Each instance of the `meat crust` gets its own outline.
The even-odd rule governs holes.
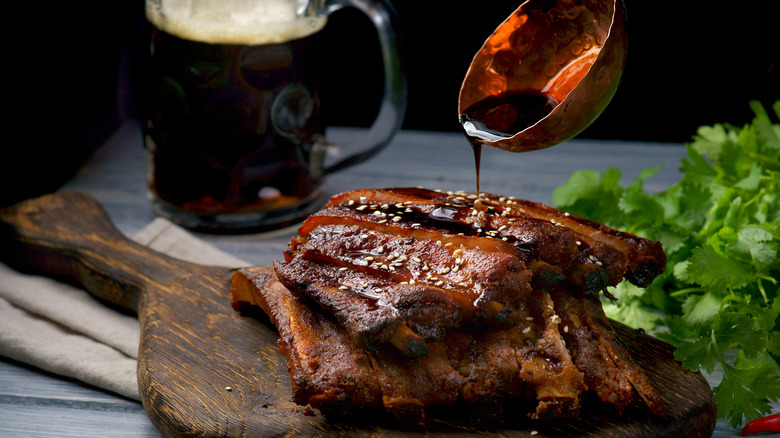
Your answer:
[[[461,328],[449,332],[443,339],[430,341],[427,355],[410,358],[391,345],[383,345],[367,351],[352,343],[347,331],[322,309],[284,287],[269,267],[251,267],[238,270],[232,280],[234,306],[238,309],[247,304],[257,305],[265,311],[280,333],[279,350],[287,359],[295,403],[312,405],[330,416],[345,417],[357,411],[382,409],[405,421],[421,421],[429,408],[460,404],[484,416],[500,416],[504,404],[517,398],[537,400],[537,407],[530,415],[534,418],[569,417],[578,415],[581,393],[585,388],[582,373],[574,366],[560,336],[547,293],[539,290],[520,311],[522,322],[507,328],[496,330]]]
[[[594,297],[577,297],[574,293],[558,290],[551,293],[556,309],[562,320],[561,324],[567,328],[563,334],[575,364],[585,374],[585,383],[604,401],[614,405],[620,413],[633,402],[637,394],[654,413],[661,416],[665,415],[665,409],[661,397],[653,387],[643,370],[633,362],[629,352],[613,331],[599,301]]]
[[[329,415],[346,415],[356,409],[384,410],[406,421],[420,421],[434,407],[459,405],[483,418],[499,415],[507,401],[522,399],[534,402],[528,416],[539,419],[577,416],[584,391],[590,391],[621,412],[634,403],[643,403],[658,416],[665,413],[662,399],[613,332],[599,302],[598,292],[625,279],[644,286],[664,269],[666,260],[660,244],[579,218],[544,205],[487,194],[445,193],[413,188],[357,189],[333,197],[321,211],[306,220],[284,254],[285,261],[271,267],[240,269],[233,278],[234,306],[259,305],[280,332],[279,350],[287,357],[295,403],[308,403]]]

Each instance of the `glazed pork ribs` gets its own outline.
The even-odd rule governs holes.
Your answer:
[[[469,412],[497,414],[509,400],[530,400],[534,406],[528,414],[534,418],[577,416],[584,391],[589,391],[621,412],[637,400],[659,416],[664,414],[664,405],[644,373],[616,337],[600,306],[599,292],[625,279],[644,287],[665,268],[665,256],[659,244],[576,217],[540,204],[485,194],[447,193],[416,188],[359,189],[332,197],[324,209],[306,220],[284,254],[285,261],[269,268],[246,268],[236,273],[233,280],[233,300],[237,309],[248,303],[262,307],[280,332],[280,351],[287,357],[295,402],[318,408],[327,414],[344,415],[357,409],[385,410],[401,418],[419,420],[431,409],[455,405],[469,407]]]

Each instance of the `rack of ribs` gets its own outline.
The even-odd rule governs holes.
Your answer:
[[[503,406],[514,399],[530,400],[535,404],[528,414],[533,418],[577,416],[584,391],[590,391],[620,412],[635,402],[642,403],[655,414],[664,415],[663,401],[613,332],[599,302],[599,292],[626,280],[644,287],[665,268],[666,259],[660,244],[535,203],[492,195],[432,191],[418,188],[358,189],[334,196],[320,212],[306,219],[284,253],[284,260],[270,267],[240,269],[233,278],[233,301],[237,310],[249,304],[263,308],[280,333],[279,349],[287,358],[295,402],[320,409],[325,415],[342,416],[358,410],[385,410],[402,419],[418,422],[433,408],[456,405],[469,407],[469,411],[499,415]]]

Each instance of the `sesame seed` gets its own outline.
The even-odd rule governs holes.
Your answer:
[[[533,321],[534,318],[529,316],[529,317],[524,318],[528,321]]]
[[[581,245],[581,241],[577,240],[576,243],[576,245],[580,246]]]
[[[444,245],[445,247],[449,247],[453,245],[451,244],[453,243],[449,242]]]
[[[437,272],[440,274],[446,274],[450,272],[450,268],[449,268],[446,267],[441,269]]]
[[[413,279],[412,278],[409,282],[410,285],[412,285],[416,284],[416,281]]]
[[[368,286],[366,285],[368,284],[364,281],[362,281],[358,284],[362,287]]]
[[[411,225],[413,228],[417,228],[421,226],[421,224],[419,223],[414,223]]]
[[[359,199],[362,201],[365,201],[367,198],[365,196],[361,196]]]
[[[464,282],[460,282],[462,283],[458,283],[459,286],[464,287],[468,287],[468,284]]]
[[[227,386],[226,385],[225,390],[230,391],[232,391],[232,387],[231,386]]]
[[[508,241],[508,238],[506,237],[502,237],[502,239],[500,240],[504,241]]]
[[[387,222],[387,219],[383,219],[377,222],[380,224],[382,224]]]
[[[424,271],[428,271],[429,269],[428,265],[424,265],[422,269]]]
[[[459,271],[460,267],[458,266],[456,266],[452,268],[452,272],[454,273]]]
[[[407,207],[404,211],[404,212],[409,213],[413,211],[412,209],[408,208]]]
[[[380,207],[383,209],[388,209],[389,207],[389,205],[388,204],[384,204]]]
[[[526,334],[532,329],[529,327],[527,327],[522,330],[523,335],[524,334]]]
[[[376,288],[375,287],[374,292],[379,293],[381,293],[383,290],[380,288]]]
[[[349,206],[354,205],[355,201],[354,200],[350,200],[348,203]]]
[[[437,281],[435,284],[435,286],[441,286],[443,283],[443,281]]]
[[[507,228],[507,226],[505,225],[503,225],[499,227],[498,230],[499,231],[501,231]]]
[[[570,213],[566,212],[564,214],[565,217],[569,217],[570,215]]]
[[[338,288],[341,290],[347,290],[348,288],[349,287],[343,285]]]
[[[408,285],[409,283],[405,281],[401,282],[398,284],[404,285]]]
[[[412,259],[415,263],[422,263],[421,259],[417,258],[419,257],[413,256]]]
[[[538,434],[539,433],[535,430],[532,430],[530,433],[530,435],[534,436]]]
[[[396,216],[392,218],[393,222],[398,222],[403,219],[400,216]]]
[[[382,246],[380,246],[376,249],[377,253],[381,254],[384,253],[384,247]]]
[[[437,246],[440,247],[442,246],[442,242],[439,240],[437,240],[436,243]]]
[[[362,205],[358,207],[357,206],[356,210],[363,210],[367,208],[367,206],[366,205]]]
[[[457,265],[461,265],[463,262],[462,258],[457,258],[456,257],[455,262]]]
[[[565,333],[568,333],[569,329],[568,326],[564,326],[563,330],[564,330]]]
[[[339,271],[345,271],[349,269],[346,267],[341,267],[340,266]]]
[[[373,257],[369,256],[363,258],[365,259],[363,260],[368,261],[373,261],[374,259]]]

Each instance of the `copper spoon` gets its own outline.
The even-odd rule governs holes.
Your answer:
[[[554,146],[579,134],[601,114],[616,91],[624,66],[627,48],[625,24],[625,11],[622,0],[527,0],[495,30],[475,56],[464,79],[459,96],[459,112],[464,129],[472,141],[512,152],[525,152]]]

